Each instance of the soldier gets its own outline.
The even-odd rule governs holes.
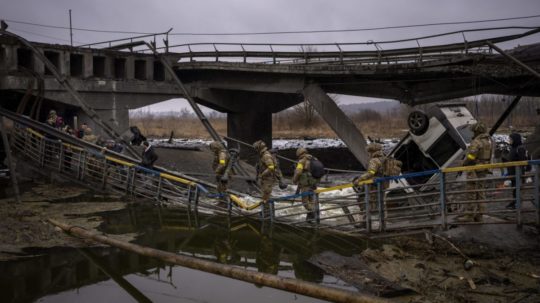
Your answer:
[[[252,145],[259,155],[259,165],[258,163],[259,170],[257,178],[261,187],[263,204],[265,204],[265,208],[267,207],[267,203],[270,198],[273,186],[275,183],[277,178],[276,175],[276,164],[271,154],[268,150],[266,145],[263,141],[259,140]]]
[[[287,184],[284,181],[282,172],[280,168],[280,165],[278,157],[277,149],[273,149],[269,150],[273,158],[275,163],[275,167],[276,177],[278,181],[279,187],[281,189],[285,189],[287,188]]]
[[[311,164],[313,156],[309,154],[305,148],[302,147],[297,149],[296,154],[299,160],[296,167],[293,177],[293,184],[296,184],[298,187],[298,193],[303,194],[301,193],[312,192],[317,189],[317,186],[321,178],[315,178],[311,173]],[[314,199],[313,195],[306,195],[302,197],[302,202],[308,213],[306,216],[306,222],[312,220],[315,216],[315,208]]]
[[[366,148],[370,158],[366,172],[359,177],[353,181],[353,185],[357,186],[362,181],[363,181],[384,176],[383,170],[384,154],[382,149],[382,145],[378,143],[370,143]],[[377,198],[376,187],[372,183],[369,187],[369,193],[370,207],[371,211],[377,209]],[[385,190],[388,186],[388,182],[384,182],[382,186]]]
[[[54,110],[50,110],[46,122],[48,125],[54,128],[56,128],[56,122],[58,117],[56,111]]]
[[[90,127],[86,127],[84,130],[84,135],[82,139],[83,140],[90,143],[95,144],[96,144],[98,140],[97,136],[93,135],[92,129]]]
[[[226,149],[221,143],[217,141],[213,141],[209,146],[214,155],[214,159],[213,162],[212,167],[216,175],[217,190],[219,194],[225,194],[227,190],[227,180],[222,179],[224,173],[227,167],[229,160],[229,155]]]
[[[488,133],[485,124],[481,122],[476,123],[471,125],[471,129],[474,133],[472,142],[470,144],[466,152],[466,157],[461,166],[470,166],[490,163],[492,155],[492,139]],[[470,203],[465,205],[464,210],[471,213],[460,218],[460,221],[471,221],[472,218],[477,222],[482,222],[482,214],[484,211],[484,203],[486,199],[486,195],[484,189],[484,180],[477,180],[475,181],[469,181],[466,183],[467,199]],[[474,179],[485,178],[489,171],[487,169],[483,170],[472,170],[467,172],[467,179],[470,180]],[[478,203],[471,203],[475,201],[481,201]]]

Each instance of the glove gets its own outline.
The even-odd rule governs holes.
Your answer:
[[[281,181],[279,183],[279,188],[283,190],[287,188],[288,186],[288,185]]]
[[[528,184],[532,183],[533,181],[532,177],[529,177],[525,179],[525,183]]]

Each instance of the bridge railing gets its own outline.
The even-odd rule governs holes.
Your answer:
[[[250,63],[293,64],[326,64],[330,63],[343,64],[371,63],[376,64],[405,63],[415,63],[420,64],[436,60],[447,59],[449,55],[478,53],[485,54],[491,54],[491,49],[486,41],[497,43],[516,39],[537,33],[540,29],[536,27],[498,27],[496,28],[471,29],[413,38],[383,41],[373,41],[349,43],[312,43],[298,44],[276,43],[197,43],[169,45],[158,49],[168,52],[181,63],[186,59],[191,62],[196,61],[213,61],[217,62],[226,61]],[[515,30],[526,31],[521,33],[468,41],[466,35],[475,35],[496,30],[501,31]],[[462,41],[454,43],[437,45],[436,42],[444,43],[452,37],[456,37]]]
[[[18,155],[24,157],[39,169],[57,173],[68,179],[91,186],[94,190],[112,191],[136,198],[186,207],[195,210],[235,216],[247,216],[302,227],[338,230],[355,233],[385,232],[432,227],[446,228],[450,225],[471,224],[540,224],[539,199],[539,172],[540,160],[524,161],[452,168],[412,173],[363,181],[355,186],[349,183],[298,194],[274,197],[266,203],[255,197],[230,193],[226,195],[218,194],[214,188],[158,170],[145,168],[136,163],[107,154],[104,150],[88,148],[61,141],[51,135],[43,134],[25,126],[19,125],[13,129],[12,144]],[[515,166],[516,176],[505,176],[499,170]],[[509,209],[504,207],[515,201],[515,208]],[[425,182],[427,176],[437,176],[431,181]],[[523,171],[528,166],[533,168],[529,171]],[[512,183],[503,186],[506,180]]]

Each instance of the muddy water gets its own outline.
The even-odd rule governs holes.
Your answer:
[[[171,266],[156,260],[112,248],[96,247],[90,249],[80,250],[61,248],[39,252],[41,256],[13,262],[0,263],[0,297],[3,302],[211,302],[321,302],[315,299],[176,266]],[[286,277],[295,277],[303,280],[331,286],[348,288],[347,284],[327,274],[306,261],[313,255],[328,250],[344,255],[350,255],[364,250],[367,244],[358,241],[290,227],[262,225],[259,221],[243,219],[231,219],[206,216],[181,210],[137,206],[115,212],[100,214],[105,218],[99,230],[111,234],[137,233],[136,243],[160,249]]]

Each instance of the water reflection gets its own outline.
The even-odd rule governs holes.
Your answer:
[[[253,288],[247,283],[180,267],[174,267],[157,260],[113,248],[98,247],[90,250],[55,249],[39,257],[13,262],[0,262],[0,297],[3,302],[32,302],[40,298],[44,302],[64,301],[93,302],[102,300],[120,302],[178,301],[237,302],[241,293],[241,301],[250,298],[259,302],[287,301],[292,299],[311,303],[317,300],[267,288]],[[141,207],[132,207],[127,209],[104,214],[104,223],[99,227],[103,232],[113,234],[137,233],[136,242],[142,245],[259,271],[319,283],[345,285],[340,281],[327,275],[320,269],[306,261],[314,254],[327,250],[347,255],[359,252],[365,244],[310,230],[303,230],[284,226],[264,224],[258,221],[246,219],[233,219],[197,214],[181,210]],[[230,293],[230,289],[237,289],[238,293]],[[210,287],[212,291],[205,290],[203,285]]]

